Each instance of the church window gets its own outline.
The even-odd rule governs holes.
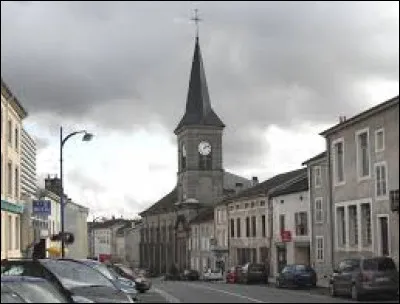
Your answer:
[[[184,144],[183,146],[182,144],[181,157],[180,161],[181,165],[181,169],[182,171],[186,169],[187,156],[187,152]]]
[[[202,170],[211,170],[212,168],[212,154],[211,152],[207,155],[201,155],[199,152],[199,169]]]

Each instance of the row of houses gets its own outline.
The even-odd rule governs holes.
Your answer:
[[[214,212],[205,212],[191,222],[191,235],[189,244],[190,260],[190,267],[201,272],[208,267],[217,267],[221,260],[226,266],[241,265],[248,262],[269,264],[270,274],[275,275],[284,265],[292,263],[304,263],[312,265],[316,270],[321,282],[329,275],[341,259],[353,257],[392,256],[398,266],[399,256],[399,215],[398,210],[399,196],[399,100],[397,96],[349,119],[342,118],[340,123],[320,133],[326,139],[326,151],[302,162],[303,168],[275,176],[261,183],[227,197],[211,208]]]
[[[37,148],[35,140],[24,127],[24,121],[29,114],[2,78],[1,83],[1,194],[1,258],[17,258],[30,255],[34,243],[42,242],[46,243],[46,248],[57,245],[51,242],[51,235],[60,233],[60,200],[61,190],[59,178],[48,176],[45,180],[45,188],[38,187],[36,159]],[[87,256],[87,230],[86,223],[89,210],[66,197],[65,220],[65,230],[75,234],[75,242],[69,246],[68,257],[82,258]],[[46,210],[37,208],[42,202],[46,202]]]

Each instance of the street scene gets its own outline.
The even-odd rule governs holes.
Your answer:
[[[399,2],[220,2],[2,1],[1,152],[1,303],[345,303],[354,302],[399,303]]]

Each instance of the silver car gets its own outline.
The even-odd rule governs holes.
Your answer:
[[[360,300],[363,296],[371,294],[384,295],[389,295],[393,297],[397,297],[399,285],[399,273],[393,260],[389,257],[374,257],[370,258],[346,259],[340,262],[338,269],[334,270],[330,280],[330,292],[331,296],[344,295],[351,295],[352,299],[356,300]]]

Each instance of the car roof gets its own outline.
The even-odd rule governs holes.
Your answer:
[[[38,277],[24,276],[1,276],[1,282],[47,282],[47,280],[43,278]]]

